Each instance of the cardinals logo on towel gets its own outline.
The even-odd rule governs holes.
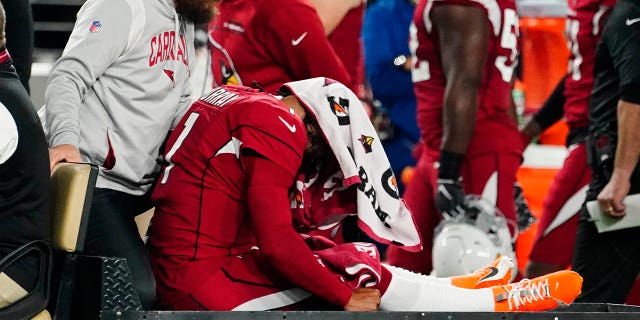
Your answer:
[[[359,140],[361,142],[364,149],[366,153],[371,153],[372,151],[372,144],[374,140],[374,138],[370,136],[362,135],[361,136]]]
[[[301,101],[307,112],[314,116],[339,166],[338,172],[329,179],[323,177],[315,186],[309,183],[309,188],[322,187],[324,208],[329,201],[340,207],[323,210],[312,210],[311,206],[303,206],[309,210],[307,220],[312,221],[318,229],[329,227],[338,223],[344,216],[356,214],[358,218],[358,226],[374,240],[384,243],[395,243],[410,251],[419,251],[422,247],[419,235],[411,213],[402,200],[398,196],[394,175],[377,134],[357,96],[343,84],[324,78],[314,78],[287,83],[283,86]],[[307,196],[303,191],[301,200],[308,202]],[[341,184],[335,183],[334,178],[343,179]],[[297,180],[308,181],[303,176]],[[331,192],[326,191],[328,185]],[[299,198],[294,205],[300,203]]]

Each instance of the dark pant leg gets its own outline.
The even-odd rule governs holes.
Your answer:
[[[152,309],[155,299],[155,283],[146,247],[139,235],[134,218],[152,207],[149,195],[136,196],[114,190],[95,188],[85,245],[85,253],[95,255],[126,258],[133,277],[135,287],[140,297],[144,309]]]
[[[632,228],[602,233],[598,233],[594,223],[589,221],[589,217],[584,205],[580,213],[572,264],[573,269],[584,278],[582,292],[575,302],[624,303],[629,292],[634,283],[640,269],[640,242],[637,238],[640,234],[640,228]],[[587,197],[587,202],[594,199],[605,184],[592,181]],[[639,212],[631,212],[627,214],[640,214]]]

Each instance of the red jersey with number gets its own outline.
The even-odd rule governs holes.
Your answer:
[[[211,62],[214,79],[216,84],[240,84],[251,87],[256,82],[268,92],[273,93],[283,84],[287,82],[321,76],[328,77],[347,85],[355,92],[350,76],[329,42],[319,17],[311,3],[305,0],[225,0],[220,3],[220,13],[210,25],[212,61]]]
[[[615,4],[616,0],[568,0],[568,12],[566,22],[565,34],[570,55],[567,77],[565,81],[565,99],[564,112],[567,123],[571,128],[580,128],[588,126],[588,105],[594,79],[593,72],[595,57],[595,49],[600,38],[607,17]]]
[[[241,162],[243,151],[250,150],[274,162],[291,174],[291,184],[300,165],[307,139],[304,125],[290,110],[272,96],[246,88],[225,86],[216,89],[193,104],[169,138],[164,156],[169,165],[164,165],[154,191],[155,211],[149,243],[152,255],[168,271],[157,275],[161,283],[187,293],[206,276],[214,272],[217,266],[222,265],[225,257],[246,253],[256,245],[254,229],[247,210],[247,177]]]
[[[463,0],[422,0],[415,9],[414,22],[410,28],[410,48],[414,57],[414,64],[412,70],[412,78],[417,99],[417,118],[423,140],[430,149],[439,150],[442,138],[442,110],[446,81],[441,62],[438,31],[430,16],[434,7],[445,5],[458,5],[477,6],[486,12],[486,25],[490,34],[490,38],[482,82],[478,91],[478,109],[474,133],[467,153],[481,153],[493,150],[512,150],[519,153],[516,122],[508,116],[507,111],[511,104],[512,79],[514,70],[517,64],[519,28],[514,0],[489,0],[485,1]]]

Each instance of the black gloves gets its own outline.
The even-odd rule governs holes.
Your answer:
[[[516,210],[516,215],[518,228],[519,232],[523,232],[528,229],[531,225],[537,221],[536,217],[532,213],[528,205],[527,201],[524,197],[523,191],[519,183],[516,181],[514,188],[514,194]]]
[[[439,161],[437,187],[435,199],[435,205],[445,219],[458,217],[465,214],[466,207],[465,204],[465,197],[462,184],[462,180],[459,176],[464,159],[464,154],[441,150]]]
[[[437,179],[437,187],[435,201],[435,205],[445,219],[457,218],[465,214],[466,209],[465,202],[465,197],[461,179]]]

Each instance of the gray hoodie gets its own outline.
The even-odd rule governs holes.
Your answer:
[[[160,147],[170,129],[174,126],[191,103],[189,92],[190,62],[194,62],[193,25],[180,21],[174,7],[173,0],[88,0],[78,13],[76,24],[62,56],[57,62],[49,78],[45,94],[47,124],[50,147],[68,143],[79,148],[83,160],[99,165],[101,170],[96,186],[139,195],[147,191],[155,179],[158,168],[156,161]]]

